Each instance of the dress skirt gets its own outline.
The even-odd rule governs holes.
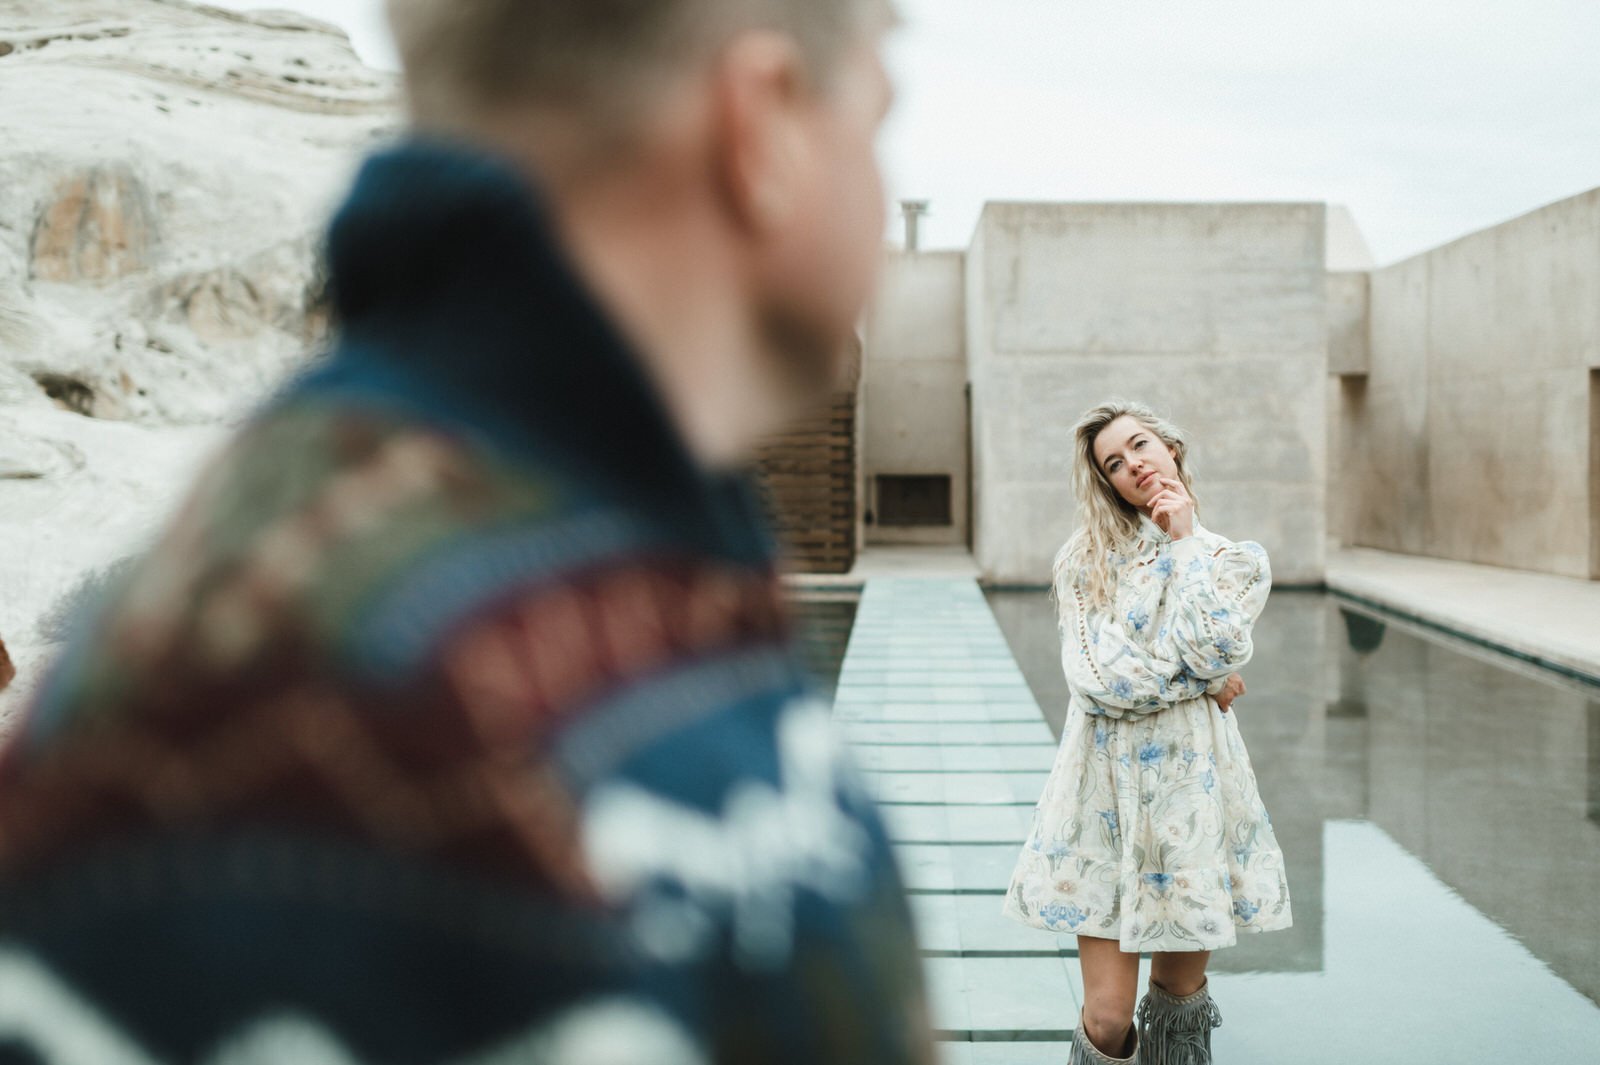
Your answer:
[[[1003,908],[1008,917],[1042,929],[1116,940],[1127,953],[1214,950],[1235,944],[1238,933],[1285,929],[1293,923],[1284,860],[1263,805],[1235,713],[1224,713],[1209,694],[1148,713],[1113,717],[1086,711],[1083,700],[1073,698],[1053,767],[1035,811],[1031,831],[1017,862]]]

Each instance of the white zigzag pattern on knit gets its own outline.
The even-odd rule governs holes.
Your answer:
[[[708,1065],[708,1059],[681,1025],[658,1009],[641,1001],[612,997],[577,1006],[488,1051],[440,1065]],[[100,1065],[167,1065],[147,1052],[99,1010],[81,998],[35,957],[15,949],[0,948],[0,1040],[13,1041],[34,1052],[49,1065],[90,1062]],[[300,1013],[264,1017],[223,1038],[202,1060],[203,1065],[360,1065],[359,1061],[327,1026]]]

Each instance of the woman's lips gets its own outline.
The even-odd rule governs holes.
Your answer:
[[[1157,477],[1157,473],[1153,471],[1140,478],[1137,484],[1140,489],[1146,489]]]

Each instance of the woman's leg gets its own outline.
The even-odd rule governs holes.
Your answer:
[[[1156,1065],[1211,1065],[1210,1032],[1221,1024],[1221,1015],[1209,994],[1205,972],[1210,952],[1174,952],[1153,954],[1150,986],[1137,1011],[1140,1051],[1142,1059]]]
[[[1084,989],[1083,1028],[1093,1045],[1109,1058],[1125,1058],[1131,1053],[1133,1045],[1133,1013],[1138,991],[1139,954],[1122,952],[1118,941],[1079,935],[1078,946]]]
[[[1206,951],[1159,953],[1152,955],[1151,980],[1170,994],[1179,998],[1186,997],[1201,989],[1206,984],[1206,971],[1210,952]]]

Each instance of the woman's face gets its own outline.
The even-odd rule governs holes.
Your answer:
[[[1161,478],[1179,479],[1175,453],[1154,432],[1130,415],[1124,415],[1109,423],[1093,440],[1093,452],[1097,463],[1109,482],[1123,499],[1140,511],[1147,511],[1149,502],[1163,487]]]

